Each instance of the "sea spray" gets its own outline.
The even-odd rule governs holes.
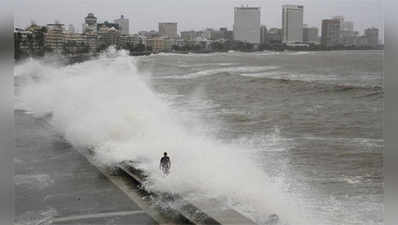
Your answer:
[[[184,126],[180,119],[181,115],[153,92],[147,82],[151,74],[143,74],[136,70],[135,59],[123,51],[110,50],[97,59],[67,66],[49,66],[32,59],[16,67],[16,73],[23,81],[17,96],[22,103],[22,107],[31,110],[36,116],[51,115],[50,123],[65,139],[78,148],[92,148],[97,161],[110,167],[124,160],[140,161],[139,167],[150,174],[149,180],[151,185],[146,187],[154,191],[165,191],[187,195],[205,196],[219,199],[247,213],[259,223],[265,223],[270,215],[277,214],[281,220],[281,224],[315,224],[305,220],[304,214],[282,189],[279,184],[274,183],[257,165],[255,151],[249,151],[240,145],[222,143],[206,134],[196,132],[193,127]],[[165,178],[159,173],[159,160],[163,152],[168,152],[172,161],[171,175]]]

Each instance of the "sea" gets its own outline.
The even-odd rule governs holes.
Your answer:
[[[216,198],[260,224],[266,224],[270,215],[275,214],[280,218],[279,224],[336,225],[383,225],[383,183],[383,101],[384,97],[383,78],[383,50],[295,52],[234,52],[194,54],[182,54],[164,53],[135,57],[113,49],[92,60],[70,65],[62,65],[42,59],[30,59],[18,64],[16,70],[17,107],[30,111],[38,116],[52,115],[51,123],[75,147],[91,147],[96,149],[98,163],[110,165],[126,160],[142,160],[142,169],[149,171],[152,177],[152,190],[169,191],[192,197],[209,196]],[[158,161],[165,150],[169,153],[172,163],[172,175],[165,179],[157,174]]]

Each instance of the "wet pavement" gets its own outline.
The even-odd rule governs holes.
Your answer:
[[[42,120],[33,118],[32,116],[21,111],[15,111],[16,151],[14,156],[15,174],[14,180],[15,184],[15,224],[138,224],[147,225],[158,224],[151,217],[130,198],[109,180],[81,154],[66,143]]]

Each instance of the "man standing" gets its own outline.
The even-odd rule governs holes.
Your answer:
[[[170,159],[167,155],[167,152],[164,152],[164,156],[161,158],[160,163],[160,168],[163,173],[163,174],[168,175],[169,173],[169,172],[171,165]]]

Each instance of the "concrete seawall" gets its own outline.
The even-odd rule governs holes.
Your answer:
[[[232,209],[220,204],[217,200],[213,199],[201,199],[193,200],[191,199],[187,200],[178,195],[174,195],[154,193],[147,193],[153,195],[161,199],[163,198],[167,198],[166,202],[178,202],[179,207],[175,209],[193,223],[200,225],[227,225],[231,224],[242,225],[255,225],[255,223],[235,210]],[[123,173],[124,173],[137,183],[142,186],[145,181],[146,177],[144,172],[140,170],[135,168],[133,162],[124,162],[119,164],[117,168]]]

